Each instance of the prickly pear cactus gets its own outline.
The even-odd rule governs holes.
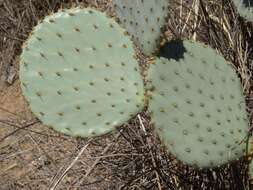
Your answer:
[[[162,28],[164,27],[168,13],[168,0],[113,0],[114,5],[117,16],[122,24],[133,37],[137,43],[141,48],[144,54],[149,55],[153,53],[157,48],[160,42],[160,38],[162,34]]]
[[[233,0],[234,3],[240,15],[246,19],[250,21],[253,21],[253,0]]]
[[[149,82],[152,84],[149,110],[152,115],[152,121],[157,132],[168,151],[174,155],[184,163],[202,168],[218,166],[239,158],[245,153],[246,145],[243,141],[247,135],[248,123],[245,102],[240,81],[232,67],[219,55],[213,50],[198,43],[194,43],[187,41],[182,42],[178,42],[177,55],[170,55],[166,58],[162,57],[156,59],[154,64],[150,66],[148,77]]]
[[[128,120],[143,108],[143,83],[139,71],[138,64],[134,56],[133,44],[125,32],[114,20],[107,18],[105,14],[91,9],[82,9],[77,8],[58,12],[45,18],[40,24],[36,26],[32,34],[28,40],[24,45],[21,57],[20,74],[22,90],[25,97],[30,105],[31,109],[42,122],[58,131],[69,135],[85,137],[104,134],[110,131]]]

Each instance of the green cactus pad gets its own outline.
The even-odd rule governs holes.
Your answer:
[[[58,131],[69,135],[86,137],[103,134],[108,132],[127,121],[143,108],[143,96],[144,98],[143,82],[139,72],[138,63],[134,56],[135,54],[132,42],[125,32],[113,19],[107,18],[105,14],[91,9],[82,9],[76,8],[74,9],[64,10],[47,17],[38,25],[34,29],[31,36],[24,45],[21,57],[20,72],[21,84],[24,95],[30,105],[31,109],[42,122]]]
[[[249,21],[253,21],[253,0],[233,0],[234,3],[240,15],[245,18],[245,19]]]
[[[144,54],[149,55],[153,53],[157,48],[160,42],[160,36],[162,35],[162,31],[161,31],[164,26],[166,22],[166,18],[168,14],[168,0],[113,0],[114,5],[117,16],[122,24],[133,37],[134,39],[141,48]]]
[[[240,81],[232,67],[227,63],[223,57],[213,50],[201,44],[187,41],[178,42],[177,55],[169,55],[168,58],[161,57],[156,59],[155,63],[150,66],[148,77],[149,82],[152,83],[150,104],[149,109],[155,129],[169,152],[176,156],[180,160],[186,164],[196,166],[200,168],[219,166],[233,160],[240,158],[245,153],[246,145],[244,141],[247,135],[248,121],[245,102]]]

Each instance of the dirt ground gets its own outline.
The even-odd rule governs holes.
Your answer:
[[[25,100],[22,95],[19,83],[18,69],[22,43],[26,40],[33,26],[46,15],[62,7],[70,7],[79,5],[95,7],[107,12],[109,15],[113,15],[110,0],[0,0],[0,190],[30,190],[59,189],[80,190],[116,190],[120,189],[133,190],[142,189],[159,190],[163,189],[182,190],[194,189],[195,190],[206,189],[225,190],[245,190],[250,188],[247,171],[247,160],[244,158],[237,162],[212,170],[197,171],[193,168],[182,165],[172,156],[167,154],[160,145],[159,141],[150,127],[148,115],[145,110],[127,124],[113,133],[100,137],[88,139],[74,138],[60,134],[41,124],[31,112]],[[204,42],[216,49],[235,65],[243,84],[247,103],[251,127],[253,115],[253,80],[252,76],[253,66],[253,53],[252,49],[253,39],[253,25],[239,18],[230,0],[196,1],[198,0],[186,1],[182,4],[180,0],[175,0],[171,5],[172,12],[169,18],[166,34],[168,38],[190,38]],[[147,136],[141,128],[141,121],[145,125]]]

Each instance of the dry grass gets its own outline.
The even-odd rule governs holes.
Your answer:
[[[170,155],[166,154],[149,124],[148,115],[145,110],[123,127],[111,134],[96,138],[88,139],[76,139],[55,132],[40,124],[28,109],[27,105],[20,92],[18,76],[18,57],[21,52],[20,46],[26,39],[33,26],[45,15],[62,7],[68,7],[80,4],[84,6],[93,6],[113,14],[109,1],[105,0],[19,0],[0,0],[0,123],[0,190],[31,189],[81,189],[88,190],[119,189],[126,190],[144,189],[159,190],[163,189],[182,190],[194,189],[233,190],[249,189],[249,182],[247,172],[247,165],[245,159],[211,170],[199,171],[181,164]],[[253,80],[252,76],[253,64],[252,36],[253,26],[239,18],[230,0],[212,0],[208,1],[200,0],[174,0],[171,4],[171,11],[166,32],[168,39],[181,38],[186,38],[204,42],[216,49],[230,61],[235,66],[242,81],[247,102],[251,127],[253,118]],[[146,61],[140,56],[144,65]]]

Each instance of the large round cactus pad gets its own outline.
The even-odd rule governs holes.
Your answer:
[[[107,18],[105,14],[91,9],[82,9],[76,8],[59,12],[47,17],[38,25],[34,29],[31,36],[25,44],[21,57],[20,74],[23,93],[35,115],[45,124],[52,127],[56,130],[66,134],[83,137],[103,134],[110,131],[128,120],[143,108],[143,96],[144,98],[143,81],[139,73],[138,63],[135,58],[135,53],[131,40],[114,20]]]
[[[234,3],[240,15],[249,21],[253,22],[253,0],[233,0]]]
[[[184,163],[202,168],[207,167],[215,167],[239,158],[243,155],[246,147],[244,141],[247,135],[248,123],[245,102],[240,81],[232,67],[225,59],[212,49],[198,43],[193,43],[188,41],[178,42],[181,55],[157,58],[154,65],[153,63],[149,71],[148,80],[152,83],[153,89],[149,109],[152,114],[152,121],[158,134],[169,151]],[[170,57],[174,57],[178,58],[177,60]]]

